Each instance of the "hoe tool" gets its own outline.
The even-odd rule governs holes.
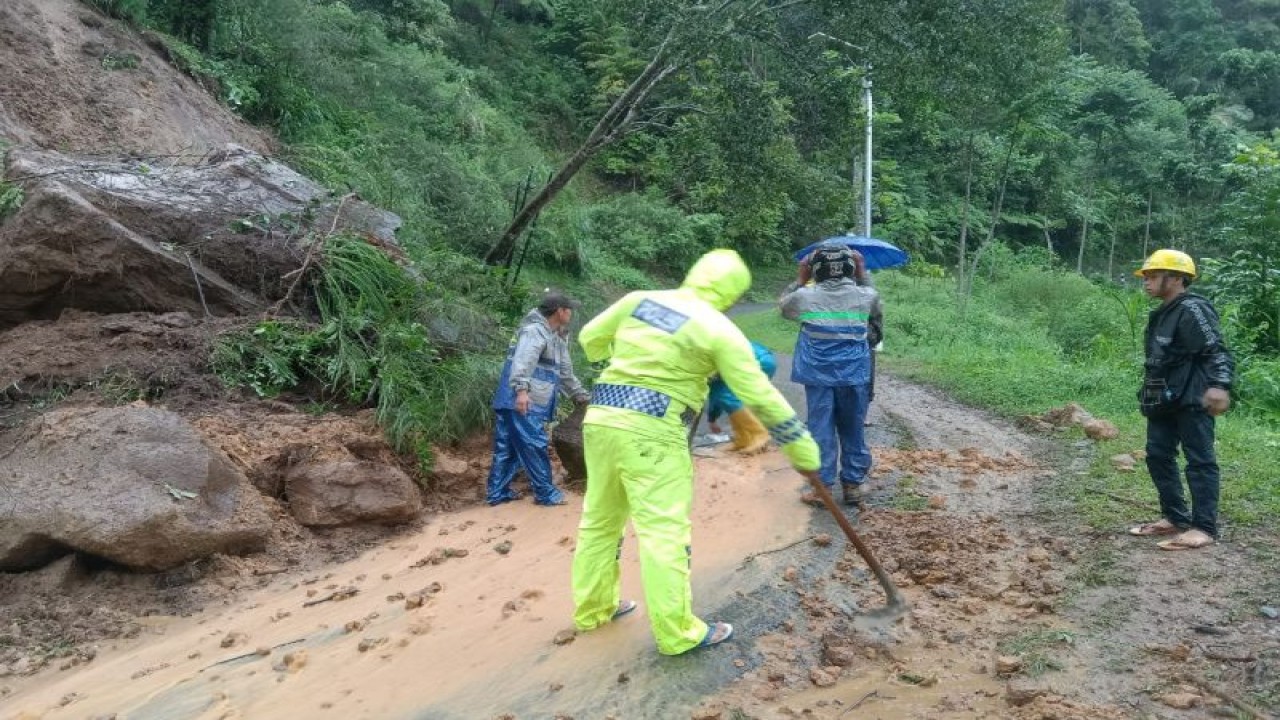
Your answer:
[[[885,593],[887,602],[885,607],[859,616],[868,620],[884,622],[890,622],[900,617],[910,609],[909,605],[870,549],[856,532],[847,518],[836,503],[831,493],[821,480],[817,472],[802,473],[809,481],[816,495],[830,512],[850,542],[871,570]]]

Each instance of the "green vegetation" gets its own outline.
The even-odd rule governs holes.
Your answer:
[[[467,346],[460,337],[481,338],[486,334],[477,326],[461,330],[455,326],[433,331],[426,326],[448,316],[465,317],[466,305],[460,305],[447,314],[440,307],[428,317],[432,304],[425,294],[431,284],[416,281],[382,251],[360,238],[339,235],[326,239],[313,287],[319,308],[319,322],[315,327],[292,321],[266,320],[247,330],[224,336],[214,349],[213,370],[230,386],[247,386],[263,397],[312,384],[322,401],[335,398],[357,405],[370,404],[396,450],[415,453],[425,471],[432,462],[430,442],[454,439],[484,422],[498,367],[493,358],[459,351]]]
[[[915,489],[917,484],[915,477],[908,475],[899,479],[894,489],[894,494],[889,506],[897,510],[911,512],[925,511],[928,507],[928,498]]]
[[[1074,644],[1075,636],[1071,631],[1052,629],[1042,629],[1028,632],[999,642],[997,648],[1001,654],[1017,656],[1022,659],[1023,667],[1021,672],[1031,677],[1039,677],[1050,671],[1062,670],[1063,666],[1056,656],[1061,655],[1065,650],[1064,646],[1070,647]]]
[[[481,382],[535,288],[557,284],[590,299],[584,315],[626,289],[672,284],[697,254],[712,246],[735,246],[759,271],[758,289],[786,274],[793,248],[860,223],[850,157],[860,157],[862,84],[869,62],[876,95],[873,218],[877,234],[912,251],[912,277],[885,280],[891,303],[888,363],[1008,413],[1033,412],[1072,399],[1119,423],[1124,434],[1102,451],[1134,449],[1140,435],[1131,401],[1144,303],[1124,281],[1152,247],[1177,246],[1200,258],[1240,364],[1239,411],[1222,422],[1222,451],[1230,477],[1226,510],[1237,521],[1256,521],[1275,504],[1260,492],[1270,421],[1280,409],[1280,277],[1274,243],[1280,229],[1280,25],[1267,0],[980,0],[966,3],[881,3],[634,0],[85,0],[153,35],[179,68],[249,121],[269,127],[283,140],[285,159],[332,187],[348,189],[403,216],[402,244],[421,282],[373,335],[357,329],[390,308],[342,292],[311,317],[263,325],[219,352],[224,377],[268,394],[317,382],[337,399],[376,406],[401,443],[420,433],[461,432],[484,416],[458,382]],[[552,177],[555,189],[538,218],[510,241],[520,199],[534,198]],[[467,409],[436,426],[412,400],[418,392]],[[1118,477],[1100,463],[1087,482],[1136,491],[1137,475]],[[763,318],[752,336],[785,335],[785,327]],[[22,200],[0,187],[0,214]],[[1103,499],[1081,496],[1087,509],[1101,513]]]
[[[21,206],[25,198],[22,188],[18,185],[2,181],[0,181],[0,221],[8,217],[18,210]],[[4,150],[1,145],[0,150]]]

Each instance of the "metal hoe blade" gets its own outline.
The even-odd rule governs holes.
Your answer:
[[[910,607],[888,574],[878,561],[870,549],[853,528],[848,519],[837,505],[831,493],[815,473],[806,475],[816,495],[830,512],[850,542],[871,570],[885,593],[887,602],[886,606],[877,610],[859,615],[855,620],[855,625],[860,620],[868,623],[872,627],[890,624],[909,611]]]

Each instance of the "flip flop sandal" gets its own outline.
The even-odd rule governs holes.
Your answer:
[[[1183,532],[1178,527],[1170,523],[1163,521],[1154,521],[1156,522],[1145,523],[1129,528],[1128,533],[1134,536],[1160,536],[1177,534]]]
[[[612,615],[611,620],[617,620],[631,613],[637,609],[638,604],[635,600],[627,599],[620,602],[614,614]]]
[[[1202,531],[1196,530],[1189,530],[1172,539],[1162,541],[1156,544],[1160,549],[1169,551],[1192,550],[1206,547],[1215,543],[1215,539]]]
[[[696,647],[701,648],[708,647],[719,644],[731,638],[734,633],[734,629],[732,625],[728,623],[718,622],[713,622],[708,627],[707,633],[703,640]],[[717,633],[724,633],[716,637]]]

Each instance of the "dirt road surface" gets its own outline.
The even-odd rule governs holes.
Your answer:
[[[527,501],[446,513],[351,560],[316,572],[277,574],[260,588],[234,594],[187,616],[144,616],[138,637],[101,642],[91,663],[0,680],[0,718],[220,719],[305,717],[446,719],[499,718],[1084,718],[1233,716],[1223,699],[1203,686],[1238,680],[1240,663],[1206,661],[1209,639],[1231,651],[1265,653],[1276,625],[1241,620],[1231,599],[1248,557],[1225,544],[1201,553],[1165,554],[1119,533],[1098,535],[1076,526],[1052,491],[1088,459],[1089,448],[1023,434],[1008,424],[886,375],[881,378],[869,430],[877,461],[870,496],[857,524],[912,604],[912,612],[895,625],[866,628],[855,618],[884,602],[878,587],[829,517],[796,501],[803,485],[776,450],[748,459],[717,448],[698,457],[693,568],[695,606],[705,619],[733,621],[739,632],[729,643],[671,659],[657,656],[647,624],[634,541],[629,533],[623,549],[624,596],[640,600],[640,611],[604,629],[572,635],[569,571],[581,498],[559,508],[536,507]],[[1194,625],[1222,627],[1215,637],[1193,633]]]

